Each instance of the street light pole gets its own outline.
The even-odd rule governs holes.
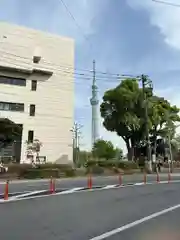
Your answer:
[[[149,135],[148,117],[148,105],[147,101],[146,88],[147,84],[151,84],[152,82],[148,80],[146,76],[144,75],[141,76],[141,77],[143,93],[143,97],[145,112],[145,122],[146,134],[146,138],[147,154],[147,158],[149,166],[149,170],[152,171],[152,167],[151,154],[151,147]]]

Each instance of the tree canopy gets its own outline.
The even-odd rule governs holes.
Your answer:
[[[124,80],[116,87],[105,92],[103,97],[103,101],[100,107],[101,116],[103,119],[103,124],[105,128],[109,131],[116,132],[118,136],[122,137],[126,144],[128,152],[129,158],[130,159],[134,153],[135,146],[143,146],[145,142],[146,135],[145,126],[145,104],[147,104],[148,112],[148,125],[150,134],[150,138],[153,145],[156,141],[158,136],[166,136],[169,131],[171,134],[171,139],[174,135],[175,131],[175,123],[180,121],[179,110],[176,106],[172,106],[167,100],[161,97],[157,96],[153,94],[151,89],[147,88],[145,89],[146,93],[146,103],[144,100],[143,95],[143,91],[140,87],[137,79],[129,78]]]
[[[95,142],[92,150],[93,156],[101,159],[105,159],[107,160],[111,159],[116,158],[120,159],[122,155],[122,150],[117,148],[114,148],[113,144],[111,143],[113,142],[102,140],[100,139]]]

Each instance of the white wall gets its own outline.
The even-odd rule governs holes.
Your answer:
[[[64,163],[68,161],[72,161],[72,134],[70,131],[73,125],[74,103],[74,81],[73,77],[74,61],[74,44],[73,40],[67,38],[63,38],[45,33],[17,26],[4,23],[0,23],[0,66],[8,66],[16,68],[32,69],[33,67],[46,69],[53,71],[53,75],[49,78],[36,74],[27,75],[27,87],[0,84],[0,101],[20,102],[25,103],[25,113],[0,111],[0,115],[8,118],[17,123],[22,123],[24,127],[23,130],[23,140],[21,161],[25,160],[25,146],[24,142],[28,139],[28,130],[34,130],[35,138],[39,139],[43,144],[43,145],[40,155],[46,155],[49,161],[55,161],[59,159],[59,162]],[[33,64],[32,59],[37,46],[40,50],[40,53],[42,57],[41,63],[37,64]],[[29,117],[29,104],[36,104],[36,115],[33,117]],[[37,91],[31,91],[31,80],[38,80]],[[8,73],[8,75],[23,77],[22,73]],[[1,71],[0,74],[6,75],[7,73]],[[69,67],[69,70],[65,68]],[[70,71],[67,73],[64,71]]]

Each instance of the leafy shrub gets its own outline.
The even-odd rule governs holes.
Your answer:
[[[76,171],[76,175],[79,176],[85,176],[87,171],[86,170],[85,168],[77,168]]]
[[[38,165],[37,168],[32,168],[32,165],[30,164],[10,164],[6,165],[8,168],[8,173],[11,174],[15,174],[20,178],[46,178],[46,177],[48,178],[52,176],[55,177],[62,177],[62,175],[69,177],[75,176],[76,175],[75,171],[72,167],[71,165],[65,164],[60,164],[48,163],[46,164]]]
[[[47,164],[43,164],[39,165],[39,168],[42,169],[54,169],[55,168],[60,170],[63,171],[70,169],[72,169],[72,166],[68,164],[61,164],[49,163],[45,163]]]
[[[49,177],[58,178],[59,176],[59,170],[57,169],[46,169],[40,170],[42,169],[37,169],[31,168],[33,169],[28,169],[23,173],[22,177],[25,178],[31,179],[44,178],[51,178]]]
[[[87,168],[88,167],[97,166],[107,168],[112,168],[116,167],[114,168],[129,169],[137,169],[139,168],[137,163],[128,161],[117,161],[107,160],[101,161],[103,160],[96,161],[92,161],[92,160],[86,163]]]
[[[76,176],[76,172],[75,169],[71,169],[73,168],[65,170],[65,176],[68,177],[75,177]]]
[[[178,161],[174,161],[172,164],[174,168],[180,168],[180,162]],[[163,167],[165,168],[169,168],[169,163],[165,162],[164,164],[163,162]]]
[[[117,174],[120,172],[118,168],[117,167],[113,167],[113,171],[116,175]]]
[[[7,164],[9,165],[4,165],[8,167],[8,173],[15,173],[20,174],[26,170],[31,168],[33,167],[29,164]]]
[[[103,168],[99,166],[92,166],[90,170],[89,168],[90,171],[88,172],[92,172],[90,173],[97,175],[95,174],[99,175],[104,173],[104,168]]]
[[[121,161],[123,162],[119,162],[118,167],[124,169],[138,169],[139,167],[137,163],[132,161],[123,161],[125,162]]]

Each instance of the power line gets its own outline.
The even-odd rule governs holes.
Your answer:
[[[49,69],[53,70],[53,69],[57,71],[63,71],[61,72],[71,73],[76,75],[92,77],[92,75],[88,75],[87,73],[80,73],[83,72],[87,72],[91,73],[94,71],[90,69],[81,69],[75,68],[71,65],[61,65],[46,61],[43,61],[42,64],[46,64],[52,67]],[[109,72],[105,72],[97,70],[96,73],[98,75],[103,75],[101,76],[97,76],[98,79],[106,77],[111,78],[118,79],[122,78],[131,77],[133,78],[138,76],[136,75],[126,74],[122,74]],[[12,53],[7,52],[0,50],[1,53],[5,53],[6,55],[10,55],[7,57],[13,60],[17,60],[9,57],[9,56],[13,56],[17,58],[21,59],[21,62],[27,65],[30,63],[24,60],[28,60],[30,61],[33,59],[26,57],[25,57]],[[59,68],[54,68],[51,66],[56,66]],[[7,61],[8,59],[2,59]],[[15,65],[18,65],[16,64],[12,63]],[[6,58],[6,56],[4,57]],[[72,67],[69,67],[70,66]],[[71,70],[73,71],[70,71]]]
[[[92,75],[88,75],[87,73],[81,73],[83,72],[87,72],[92,73],[92,70],[88,69],[79,69],[71,67],[69,67],[65,65],[61,65],[50,62],[44,61],[42,61],[42,65],[43,64],[50,66],[52,70],[64,70],[64,72],[69,73],[71,73],[83,76],[87,76],[92,77]],[[2,60],[17,60],[13,58],[12,57],[12,56],[20,59],[22,63],[27,64],[29,64],[30,63],[26,61],[29,60],[33,60],[30,58],[28,58],[20,56],[15,54],[4,52],[0,50],[0,52],[2,52],[6,54],[6,55],[10,55],[7,59],[5,55],[4,58],[6,58]],[[111,73],[107,72],[97,71],[98,76],[99,75],[104,75],[99,77],[103,78],[105,75],[111,77],[111,76],[115,78],[116,77],[120,76],[120,74],[116,73]],[[59,68],[54,68],[51,66],[56,66]]]
[[[152,2],[158,3],[171,6],[176,7],[180,7],[180,4],[178,4],[170,2],[159,0],[152,0]]]
[[[64,70],[64,68],[56,68],[50,67],[49,70],[53,70],[56,71],[61,74],[59,75],[65,76],[71,78],[71,79],[75,77],[76,80],[81,80],[79,79],[86,80],[90,80],[92,77],[92,75],[84,73],[78,72],[76,72]],[[123,75],[117,74],[115,78],[115,76],[108,76],[105,72],[103,76],[97,76],[97,80],[100,81],[112,83],[110,82],[118,82],[121,78],[121,80],[129,77],[133,77],[130,75]],[[10,64],[14,66],[19,68],[19,64],[12,62],[13,59],[3,59],[4,63]],[[28,63],[24,61],[19,61],[17,62],[23,64],[28,65]],[[23,68],[26,66],[20,66]],[[43,68],[48,66],[42,66]]]
[[[90,75],[79,73],[68,71],[63,70],[63,69],[52,68],[48,69],[54,71],[58,72],[58,75],[61,76],[66,76],[64,77],[72,79],[74,78],[76,79],[75,84],[76,82],[76,81],[83,80],[89,80],[87,81],[91,80],[92,76]],[[114,82],[118,82],[119,79],[123,79],[126,77],[121,77],[121,76],[116,78],[114,77],[102,76],[104,77],[101,76],[97,77],[98,82],[99,81],[111,83]],[[15,67],[19,68],[20,67],[19,64],[13,63],[11,62],[13,61],[4,60],[6,61],[2,60],[7,64],[11,64],[14,68]],[[22,62],[21,63],[22,64],[24,64],[28,65],[28,63]],[[24,69],[26,67],[24,66],[20,66]],[[78,81],[77,83],[79,83]],[[44,69],[44,66],[43,67]]]
[[[76,19],[72,13],[69,8],[64,1],[65,0],[59,0],[62,4],[66,10],[69,15],[72,19],[79,30],[82,34],[86,41],[88,41],[90,44],[91,47],[91,43],[90,43],[88,38],[87,37],[85,33],[84,35],[84,32],[82,28],[79,24]]]

